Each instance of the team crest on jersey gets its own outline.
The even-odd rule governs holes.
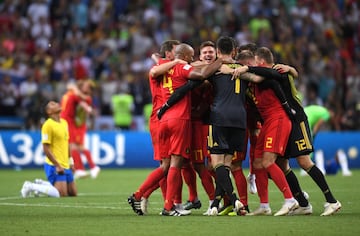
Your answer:
[[[192,66],[188,64],[184,65],[183,69],[188,70],[191,68],[192,68]]]
[[[44,140],[48,140],[48,134],[42,134],[42,138],[43,142]]]

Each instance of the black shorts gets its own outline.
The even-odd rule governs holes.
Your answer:
[[[313,146],[313,141],[308,121],[306,116],[301,116],[301,117],[297,119],[298,120],[292,122],[292,128],[288,143],[286,149],[284,157],[287,158],[295,158],[302,155],[306,155],[309,154],[314,151]]]
[[[223,127],[219,126],[209,125],[208,148],[211,154],[234,154],[235,150],[236,151],[242,152],[245,146],[244,142],[246,133],[245,129],[233,127]]]

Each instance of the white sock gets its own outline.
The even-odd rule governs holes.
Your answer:
[[[295,198],[286,198],[285,201],[285,203],[293,203],[295,200],[296,202]]]
[[[49,182],[45,180],[40,179],[36,179],[35,182],[37,184],[45,185],[49,185],[51,186],[53,185]]]
[[[37,191],[43,194],[47,195],[51,197],[56,197],[56,198],[60,197],[60,193],[59,192],[54,186],[45,184],[44,185],[42,184],[32,183],[32,189],[33,191]]]
[[[260,207],[263,208],[269,208],[269,203],[260,203]]]
[[[345,150],[340,149],[337,151],[337,155],[339,163],[341,167],[343,173],[349,173],[350,171],[348,165],[347,157],[344,151]]]
[[[325,167],[324,158],[324,154],[322,150],[317,150],[315,153],[315,159],[316,165],[321,171],[324,175],[326,174]]]

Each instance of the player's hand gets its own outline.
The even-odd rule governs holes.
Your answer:
[[[235,69],[233,69],[226,65],[221,65],[220,69],[219,70],[216,74],[232,74],[234,70]]]
[[[164,112],[161,112],[161,107],[157,112],[157,117],[160,121]]]
[[[60,166],[56,166],[56,173],[60,175],[66,174],[65,173],[64,167],[63,169],[61,166]]]
[[[291,120],[296,120],[296,111],[292,108],[290,106],[288,103],[289,102],[286,102],[282,104],[283,107],[288,116]]]
[[[161,55],[158,53],[154,53],[151,55],[151,59],[157,64],[159,63],[157,62],[161,59]]]
[[[157,116],[160,121],[162,117],[165,112],[166,111],[162,108],[164,107],[160,108],[157,112]]]
[[[163,104],[161,108],[157,111],[157,116],[160,121],[162,117],[169,107],[170,106],[166,103],[164,104]]]
[[[233,75],[232,79],[236,79],[237,78],[242,74],[247,72],[249,68],[247,67],[249,66],[241,66],[237,68],[233,71]]]
[[[290,71],[290,66],[282,64],[276,64],[274,67],[274,69],[278,71],[280,73],[286,73]]]

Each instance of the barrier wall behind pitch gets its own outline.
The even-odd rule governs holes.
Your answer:
[[[150,136],[148,132],[134,132],[104,131],[93,131],[87,133],[86,140],[86,145],[90,150],[93,156],[94,161],[102,168],[153,168],[158,166],[158,162],[153,160],[153,151]],[[0,168],[12,168],[16,169],[29,168],[42,168],[44,161],[44,155],[41,142],[40,132],[16,131],[0,131]],[[316,150],[320,149],[324,151],[325,157],[327,159],[333,158],[337,150],[343,149],[348,156],[350,168],[360,168],[359,149],[360,151],[360,132],[320,132],[317,136],[314,145]],[[294,168],[298,167],[295,161],[291,159],[291,166]],[[248,161],[244,161],[244,168],[248,167]]]

